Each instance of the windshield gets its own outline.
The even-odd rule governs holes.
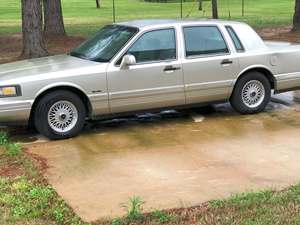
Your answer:
[[[113,57],[134,35],[138,30],[137,28],[129,27],[118,25],[109,25],[102,28],[93,38],[89,39],[73,50],[71,51],[71,55],[77,57],[100,62],[106,62],[110,61]]]

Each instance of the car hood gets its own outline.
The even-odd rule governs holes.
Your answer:
[[[69,70],[81,70],[87,67],[95,66],[99,66],[105,63],[100,63],[82,59],[75,57],[67,55],[56,55],[58,56],[53,56],[34,59],[25,60],[4,64],[0,65],[0,82],[13,80],[20,79],[31,76],[31,77],[44,76],[42,75],[58,72],[63,72]],[[103,68],[103,71],[97,70],[97,72],[104,72],[105,68]]]

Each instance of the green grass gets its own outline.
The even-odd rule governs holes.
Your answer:
[[[252,25],[257,28],[274,26],[291,25],[294,7],[294,0],[245,0],[245,17],[241,16],[241,0],[219,0],[219,9],[221,18],[225,19],[229,19],[229,9],[230,11],[231,19],[235,20],[244,21]],[[69,34],[87,36],[93,33],[102,26],[112,22],[112,0],[102,0],[103,4],[102,9],[96,9],[94,0],[62,0],[66,29]],[[117,21],[122,21],[126,20],[152,18],[180,18],[180,8],[178,3],[151,3],[140,0],[116,0],[116,17]],[[21,30],[21,23],[20,0],[0,0],[0,35],[6,34],[19,33]],[[206,18],[211,16],[210,2],[204,2],[204,11],[197,11],[197,0],[193,1],[184,3],[183,12],[184,17],[195,18]]]
[[[134,197],[129,198],[128,202],[126,203],[121,204],[121,206],[125,209],[126,213],[126,218],[130,221],[132,221],[140,219],[142,216],[142,207],[145,202],[138,196],[134,196]]]
[[[0,177],[0,214],[3,214],[0,218],[0,224],[42,224],[40,225],[49,224],[65,224],[80,225],[84,224],[70,209],[62,199],[58,197],[53,188],[47,185],[40,183],[38,183],[25,177],[7,178]]]
[[[131,225],[129,224],[150,225],[164,224],[173,225],[188,225],[192,224],[205,225],[281,225],[300,225],[300,184],[281,191],[273,191],[269,190],[258,192],[251,192],[234,195],[228,199],[222,200],[215,200],[201,206],[177,210],[156,211],[146,214],[142,214],[134,220],[128,220],[128,216],[116,219],[111,222],[108,221],[95,223],[99,225],[105,225],[109,224],[114,225]]]
[[[14,176],[8,176],[0,175],[0,224],[6,225],[13,224],[40,225],[55,225],[59,224],[82,225],[87,225],[77,216],[74,213],[61,197],[60,198],[53,188],[47,184],[30,157],[21,150],[21,146],[18,144],[10,141],[6,133],[0,131],[0,168],[9,168],[14,172],[13,170],[21,171],[21,174]]]
[[[0,132],[0,146],[5,149],[5,155],[9,157],[16,157],[21,153],[22,149],[20,144],[18,143],[14,143],[9,141],[8,135],[4,132]]]

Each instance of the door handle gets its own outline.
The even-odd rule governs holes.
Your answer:
[[[170,66],[166,66],[163,71],[166,72],[171,72],[176,70],[180,70],[182,68],[178,67]]]
[[[222,59],[221,65],[226,65],[231,64],[234,62],[232,60],[228,59],[224,59],[223,61]]]

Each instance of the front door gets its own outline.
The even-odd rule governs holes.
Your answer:
[[[107,75],[108,79],[108,85],[110,109],[112,113],[117,113],[129,111],[135,111],[165,107],[185,104],[185,99],[183,79],[183,74],[180,61],[178,59],[176,37],[176,28],[167,28],[165,29],[153,30],[142,33],[123,55],[128,54],[134,55],[136,59],[136,64],[132,65],[125,69],[119,67],[121,59],[116,63],[109,66]]]

